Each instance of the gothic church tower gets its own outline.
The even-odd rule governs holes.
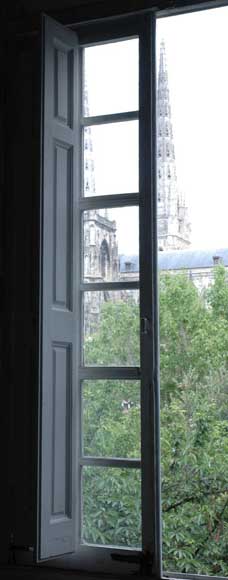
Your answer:
[[[160,49],[160,57],[158,77],[157,98],[157,184],[158,206],[158,246],[160,250],[177,250],[189,248],[190,243],[190,236],[191,230],[188,215],[188,211],[184,197],[179,193],[177,185],[176,167],[170,102],[165,47],[164,41],[162,41]]]
[[[119,270],[118,249],[116,220],[109,220],[108,209],[91,210],[84,212],[83,218],[84,234],[84,280],[88,282],[94,282],[113,281],[118,279]],[[87,335],[92,333],[97,327],[102,303],[111,298],[111,292],[98,292],[94,291],[85,293],[84,302],[84,330]],[[84,192],[85,196],[96,196],[95,169],[92,132],[91,127],[85,127],[84,134]],[[85,115],[89,116],[89,108],[87,87],[84,88],[84,109]]]
[[[109,219],[108,213],[107,209],[93,210],[84,212],[84,277],[89,282],[106,281],[116,279],[118,272],[118,246],[116,236],[116,222]],[[84,134],[84,192],[86,196],[91,196],[96,195],[95,178],[95,168],[91,127],[85,127]],[[84,112],[87,117],[89,114],[88,90],[85,85],[84,94]]]

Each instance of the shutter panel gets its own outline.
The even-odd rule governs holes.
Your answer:
[[[40,490],[40,522],[39,559],[70,553],[75,550],[75,378],[76,352],[75,274],[73,212],[77,192],[79,143],[78,102],[78,49],[77,36],[71,31],[65,29],[45,15],[43,34],[43,112],[42,231],[42,309],[41,385]]]

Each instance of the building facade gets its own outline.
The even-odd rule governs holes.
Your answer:
[[[174,274],[182,272],[191,280],[199,291],[200,292],[207,288],[213,282],[214,270],[215,266],[221,264],[228,270],[228,248],[210,248],[212,249],[196,250],[178,250],[162,251],[158,252],[158,268],[159,272],[168,272]],[[120,258],[120,279],[129,279],[129,263],[130,261],[131,279],[134,280],[138,280],[139,264],[138,256],[126,256],[122,255]]]

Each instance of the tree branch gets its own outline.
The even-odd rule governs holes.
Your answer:
[[[193,502],[200,503],[203,497],[210,496],[219,496],[219,495],[228,493],[228,487],[227,489],[221,490],[216,490],[208,492],[204,492],[199,495],[201,496],[192,496],[186,497],[171,505],[166,508],[163,508],[163,512],[167,513],[168,512],[172,510],[174,510],[178,507],[186,503]]]

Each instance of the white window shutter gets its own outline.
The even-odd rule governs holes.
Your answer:
[[[43,75],[42,182],[42,294],[41,351],[40,458],[39,543],[38,558],[44,559],[73,552],[75,548],[75,504],[76,500],[75,479],[75,379],[76,349],[75,344],[77,329],[75,306],[75,269],[74,217],[73,212],[78,191],[78,166],[79,144],[78,107],[78,45],[76,33],[66,29],[45,15],[43,31]]]

